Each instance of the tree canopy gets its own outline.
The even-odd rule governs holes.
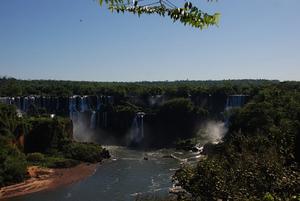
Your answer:
[[[151,1],[147,0],[132,0],[134,1],[126,0],[99,0],[100,5],[102,6],[104,1],[112,12],[122,13],[127,12],[139,15],[144,14],[157,14],[163,17],[167,16],[171,18],[174,22],[178,21],[186,25],[192,26],[192,27],[200,29],[207,28],[208,26],[217,25],[219,21],[220,17],[220,13],[216,13],[210,14],[203,11],[189,1],[183,2],[182,6],[177,6],[169,0],[155,0]],[[206,0],[209,1],[214,1],[212,0]]]

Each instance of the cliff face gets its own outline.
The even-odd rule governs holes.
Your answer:
[[[50,120],[42,119],[38,124],[34,119],[29,123],[33,125],[25,140],[26,150],[30,151],[40,150],[39,145],[32,144],[31,141],[38,142],[43,142],[43,139],[48,142],[56,138],[56,135],[52,136],[47,130],[63,130],[60,137],[71,139],[78,136],[85,141],[94,141],[96,138],[100,142],[114,141],[114,143],[128,144],[128,138],[132,138],[134,130],[138,129],[147,140],[147,144],[157,144],[157,138],[163,146],[178,138],[185,138],[193,136],[196,126],[205,120],[210,119],[224,120],[224,111],[229,107],[239,107],[246,103],[246,99],[244,95],[234,95],[228,96],[223,92],[216,92],[211,94],[207,93],[203,93],[190,95],[184,98],[168,95],[164,95],[145,97],[130,96],[128,97],[98,96],[80,96],[76,95],[69,97],[46,97],[38,96],[16,97],[2,97],[0,101],[10,104],[16,105],[19,110],[24,114],[30,116],[44,116],[54,114],[57,116],[69,117],[70,122],[59,123],[55,126]],[[135,123],[136,115],[140,112],[147,113],[139,125]],[[22,138],[20,138],[20,145],[23,146]],[[44,147],[52,147],[49,145],[43,144]],[[111,140],[105,140],[109,138],[114,138]],[[166,107],[169,103],[173,103],[167,107]],[[141,142],[144,140],[137,140]],[[134,135],[139,136],[139,134]]]

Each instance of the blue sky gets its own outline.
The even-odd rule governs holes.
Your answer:
[[[222,15],[219,27],[211,27],[202,31],[177,23],[173,23],[168,17],[164,18],[153,15],[140,17],[130,14],[122,14],[112,13],[104,7],[100,7],[97,0],[0,0],[0,75],[26,79],[48,79],[110,81],[172,80],[193,80],[258,78],[288,80],[300,80],[300,0],[219,0],[213,3],[209,3],[205,0],[196,0],[198,5],[206,11],[211,12],[220,12]],[[175,4],[180,5],[181,0],[172,0]]]

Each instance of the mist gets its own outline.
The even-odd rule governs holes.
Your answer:
[[[73,136],[76,141],[83,142],[95,142],[97,141],[97,137],[94,131],[91,131],[85,124],[85,122],[78,120],[77,122],[73,122]]]
[[[222,142],[223,137],[225,136],[228,130],[226,127],[224,122],[218,121],[208,121],[203,124],[200,125],[200,127],[197,132],[197,138],[199,138],[201,142],[201,144],[211,143],[215,143],[214,144]]]

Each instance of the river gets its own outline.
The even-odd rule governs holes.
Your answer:
[[[79,182],[67,186],[56,188],[57,189],[43,191],[23,196],[9,199],[9,201],[83,201],[133,201],[137,195],[146,194],[155,194],[163,196],[168,194],[169,188],[172,187],[172,181],[171,177],[183,162],[192,161],[200,155],[193,153],[187,153],[179,152],[169,149],[165,149],[153,151],[148,151],[132,150],[124,147],[112,146],[108,146],[107,149],[111,152],[112,157],[101,164],[93,175]],[[193,159],[188,161],[186,158]],[[170,157],[172,154],[173,158]]]

